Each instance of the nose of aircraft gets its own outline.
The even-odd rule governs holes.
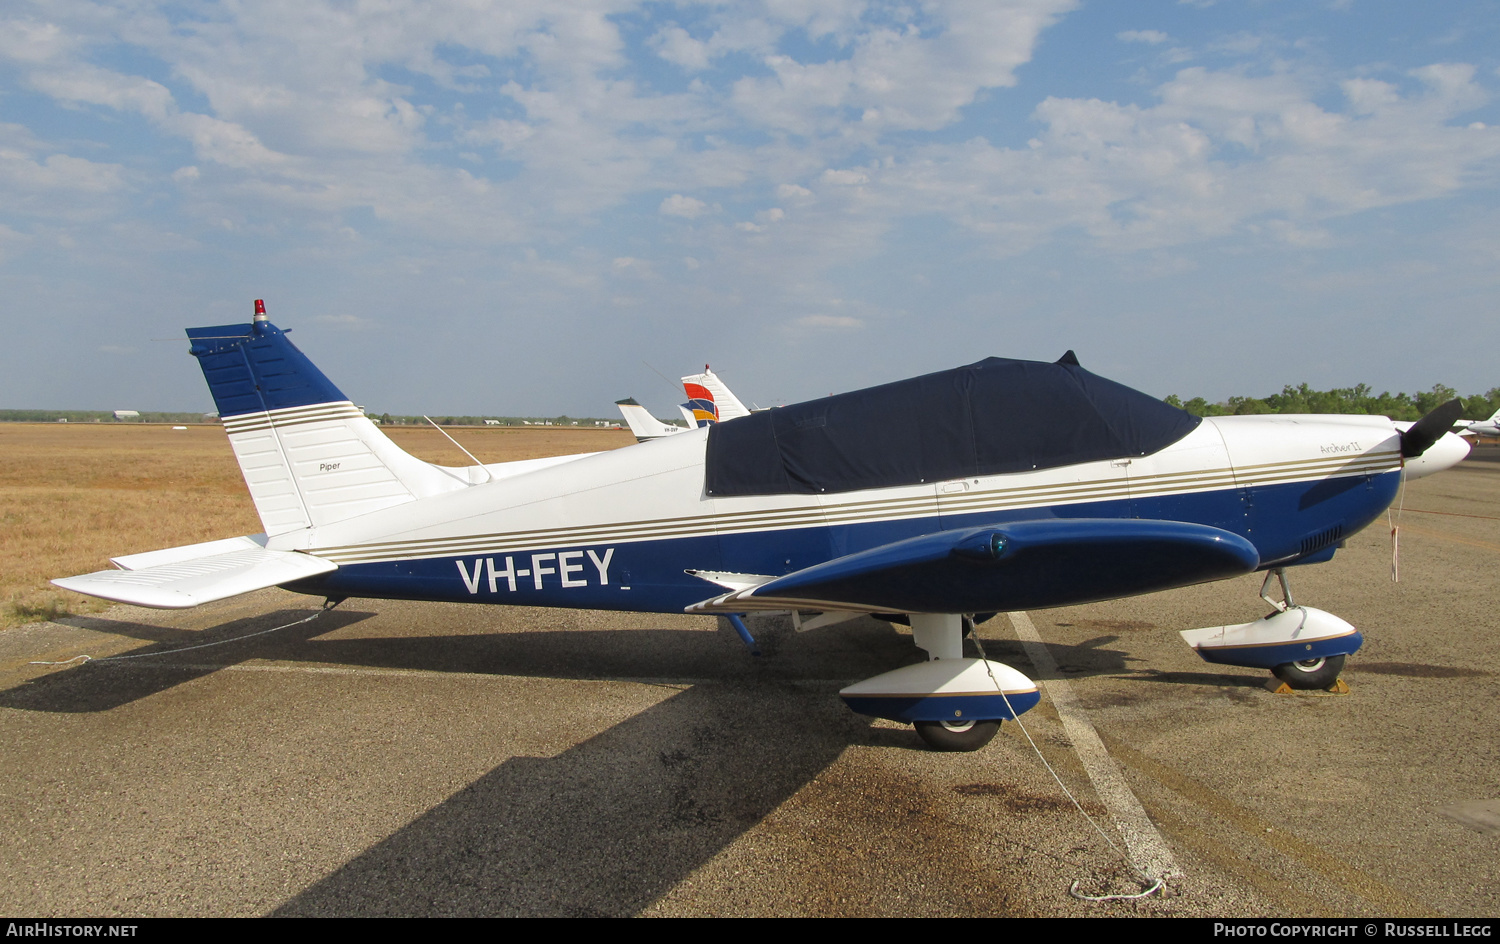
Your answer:
[[[1447,469],[1457,464],[1469,455],[1471,445],[1460,436],[1450,432],[1444,434],[1420,455],[1404,459],[1403,475],[1408,479],[1415,479]]]

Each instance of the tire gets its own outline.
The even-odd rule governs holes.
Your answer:
[[[915,731],[932,750],[946,752],[969,752],[985,747],[998,731],[1001,723],[998,719],[955,723],[943,721],[922,721],[914,722]]]
[[[1277,666],[1272,670],[1274,675],[1294,690],[1311,690],[1328,689],[1336,683],[1345,664],[1346,656],[1338,655],[1329,657],[1282,664]]]

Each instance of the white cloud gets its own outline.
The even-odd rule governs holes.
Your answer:
[[[1128,30],[1116,33],[1116,38],[1123,42],[1135,42],[1155,45],[1167,42],[1170,37],[1166,33],[1156,30]]]
[[[1416,71],[1428,89],[1403,97],[1390,85],[1364,80],[1344,83],[1354,114],[1331,112],[1313,101],[1313,91],[1286,74],[1252,77],[1235,72],[1188,68],[1158,89],[1160,104],[1146,108],[1091,99],[1046,98],[1034,113],[1045,128],[1026,150],[993,147],[979,140],[955,147],[931,147],[881,175],[877,186],[902,205],[934,207],[990,239],[1001,252],[1022,251],[1073,227],[1106,245],[1135,250],[1242,232],[1264,233],[1298,246],[1327,245],[1320,221],[1383,206],[1440,196],[1479,181],[1500,182],[1500,129],[1451,127],[1445,121],[1481,99],[1469,70],[1447,66]]]
[[[845,33],[850,51],[848,58],[806,63],[784,54],[768,54],[762,62],[774,72],[771,77],[745,77],[734,84],[733,102],[742,114],[757,125],[802,134],[830,133],[841,126],[840,109],[857,108],[864,114],[873,109],[877,119],[865,122],[869,130],[936,129],[956,121],[962,107],[972,103],[981,90],[1015,85],[1015,69],[1029,61],[1040,32],[1077,4],[1072,0],[1018,0],[1004,5],[959,3],[934,6],[931,11],[941,22],[942,30],[872,27],[859,31],[829,26],[829,31]],[[859,8],[849,3],[844,11]]]
[[[370,319],[347,313],[342,314],[329,314],[314,316],[314,321],[332,328],[348,331],[362,331],[376,326]]]
[[[0,57],[22,63],[41,63],[58,58],[72,51],[76,46],[74,39],[55,23],[18,19],[0,20]]]
[[[678,194],[673,194],[662,201],[658,209],[659,214],[690,219],[695,219],[705,213],[708,209],[708,205],[703,201]]]
[[[903,285],[952,294],[970,260],[1052,249],[1128,253],[1150,272],[1190,273],[1215,246],[1304,255],[1349,242],[1339,217],[1454,194],[1480,194],[1500,181],[1500,129],[1481,112],[1496,77],[1461,62],[1344,63],[1238,16],[1186,53],[1172,50],[1186,29],[1120,31],[1117,41],[1150,45],[1151,68],[1190,53],[1197,67],[1128,87],[1102,69],[1072,73],[1063,95],[1044,68],[1025,70],[1048,26],[1080,5],[1071,0],[898,4],[859,0],[764,0],[758,4],[645,5],[635,0],[426,5],[404,0],[358,5],[322,0],[282,5],[13,2],[0,46],[14,88],[8,117],[30,127],[0,128],[0,221],[17,256],[71,243],[78,258],[130,230],[114,225],[146,214],[158,230],[152,242],[206,259],[197,279],[221,292],[226,257],[278,272],[317,262],[304,284],[421,284],[434,294],[433,320],[451,319],[467,305],[491,311],[497,290],[519,311],[589,311],[611,303],[659,313],[675,304],[720,317],[738,339],[889,323]],[[64,142],[37,139],[61,110],[78,133]],[[910,250],[930,237],[954,239],[952,259]],[[1049,259],[1017,281],[1067,267]],[[853,311],[827,299],[879,298]]]
[[[870,178],[864,173],[857,170],[847,169],[829,169],[822,174],[822,178],[825,182],[837,186],[855,186],[868,183]]]
[[[694,39],[681,27],[673,26],[660,31],[653,39],[651,44],[662,58],[691,71],[702,71],[708,67],[710,57],[708,44]]]
[[[792,327],[801,329],[822,330],[852,330],[864,327],[864,321],[858,317],[835,315],[819,314],[806,316],[797,319],[790,323]]]

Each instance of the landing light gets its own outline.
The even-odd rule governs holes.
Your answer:
[[[959,556],[977,560],[997,560],[1004,554],[1008,541],[1007,537],[1003,532],[991,531],[972,535],[953,548],[953,553]]]

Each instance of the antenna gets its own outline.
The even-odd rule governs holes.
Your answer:
[[[641,362],[655,373],[675,391],[680,391],[682,388],[680,383],[674,383],[647,361],[643,360]]]
[[[493,481],[493,477],[483,463],[474,456],[438,425],[427,416],[423,414],[423,418],[443,435],[459,449],[483,471],[486,477],[485,482]]]

